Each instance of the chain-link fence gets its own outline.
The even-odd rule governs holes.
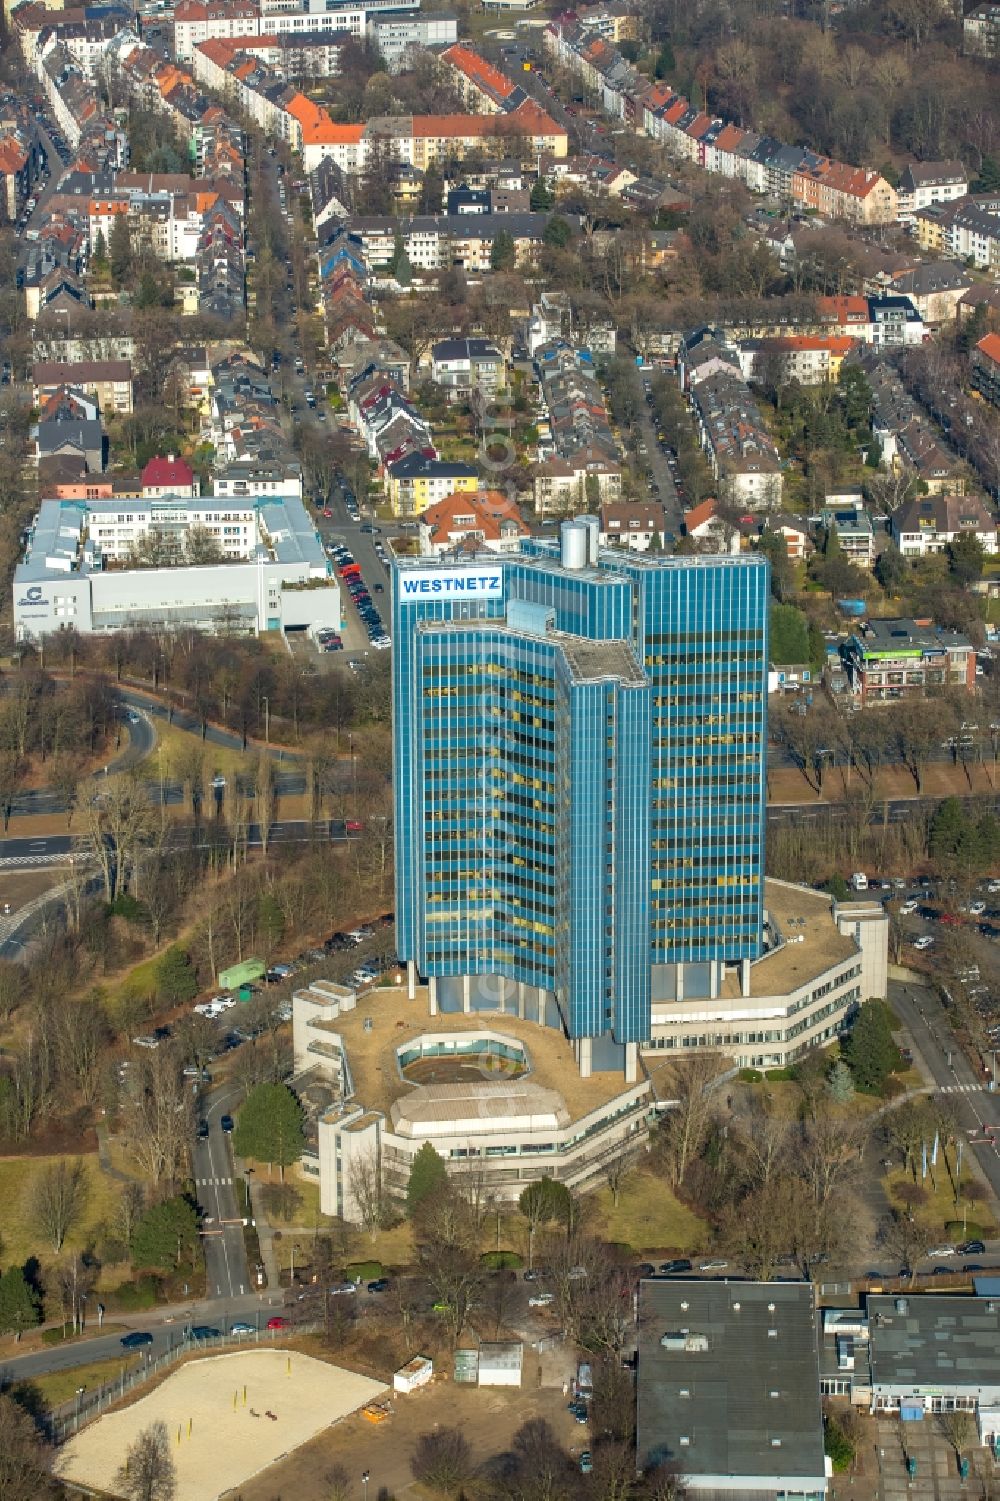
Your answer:
[[[63,1444],[84,1426],[93,1421],[137,1386],[144,1384],[157,1374],[170,1369],[186,1357],[212,1350],[239,1348],[244,1349],[259,1345],[274,1346],[287,1339],[289,1331],[258,1328],[253,1332],[241,1335],[228,1333],[210,1337],[198,1338],[182,1334],[170,1348],[155,1355],[145,1353],[139,1364],[127,1370],[123,1362],[119,1375],[93,1390],[79,1392],[74,1399],[53,1410],[46,1424],[51,1440],[56,1444]],[[324,1326],[320,1323],[295,1324],[294,1331],[296,1335],[320,1332]]]

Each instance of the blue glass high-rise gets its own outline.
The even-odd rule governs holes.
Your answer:
[[[761,556],[649,558],[596,548],[595,524],[582,517],[565,528],[561,544],[528,543],[520,554],[471,560],[400,560],[393,576],[393,713],[396,816],[396,919],[399,954],[430,983],[433,1010],[505,1009],[563,1029],[574,1042],[581,1068],[634,1067],[635,1047],[649,1038],[652,1002],[717,994],[723,964],[749,963],[761,948],[769,567]]]

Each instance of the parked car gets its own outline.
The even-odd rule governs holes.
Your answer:
[[[956,1255],[956,1246],[949,1244],[944,1244],[931,1248],[925,1253],[928,1258],[938,1258],[951,1257]]]
[[[281,1316],[274,1316],[267,1320],[266,1328],[269,1330],[279,1330],[289,1327],[289,1321]]]
[[[200,1342],[220,1338],[220,1330],[213,1326],[199,1326],[192,1326],[188,1332],[189,1338]]]
[[[550,1292],[541,1292],[531,1296],[528,1301],[529,1308],[538,1308],[550,1306],[554,1301],[554,1294]]]
[[[698,1269],[700,1273],[704,1273],[720,1271],[727,1269],[728,1263],[726,1260],[718,1259],[706,1261],[700,1264]]]
[[[934,945],[934,938],[930,935],[922,935],[912,942],[915,950],[921,951],[925,951]]]
[[[231,1335],[240,1336],[254,1335],[257,1331],[255,1325],[244,1321],[237,1321],[232,1324],[230,1330]]]
[[[134,1349],[153,1344],[153,1337],[151,1333],[144,1331],[133,1331],[121,1338],[120,1343],[123,1348],[128,1349]]]
[[[690,1272],[693,1270],[692,1262],[688,1259],[684,1258],[675,1258],[661,1264],[659,1269],[661,1274],[667,1275],[671,1275]]]
[[[978,1239],[972,1239],[958,1246],[958,1253],[963,1254],[982,1255],[987,1251],[983,1241]]]
[[[231,1134],[234,1128],[234,1122],[232,1116],[227,1113],[221,1116],[220,1122],[220,1126],[223,1132],[227,1134]]]
[[[380,1294],[386,1292],[390,1285],[389,1279],[382,1277],[369,1282],[366,1287],[369,1294]]]
[[[356,1294],[357,1288],[356,1284],[348,1281],[344,1281],[333,1285],[328,1289],[331,1296]]]

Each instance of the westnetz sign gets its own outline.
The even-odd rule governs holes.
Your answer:
[[[407,570],[399,572],[399,590],[403,600],[432,597],[500,599],[504,597],[502,568],[480,567],[454,571],[428,570]]]

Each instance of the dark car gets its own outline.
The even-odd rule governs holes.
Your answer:
[[[693,1271],[692,1263],[689,1259],[683,1258],[675,1258],[660,1265],[660,1273],[667,1275],[678,1274]]]
[[[228,1134],[233,1132],[234,1124],[232,1116],[227,1113],[222,1115],[220,1121],[220,1125],[223,1132]]]
[[[205,1341],[220,1337],[220,1330],[212,1326],[193,1326],[189,1331],[189,1336],[192,1340],[199,1341]]]
[[[382,1277],[369,1282],[367,1285],[367,1291],[372,1294],[380,1294],[386,1292],[390,1286],[389,1279]]]
[[[153,1337],[151,1333],[143,1331],[133,1331],[121,1338],[120,1343],[123,1348],[128,1349],[134,1349],[153,1344]]]
[[[197,1138],[200,1140],[206,1140],[209,1135],[209,1128],[207,1120],[199,1120],[197,1128]]]
[[[958,1250],[960,1254],[980,1255],[985,1254],[986,1248],[984,1242],[978,1239],[972,1239],[958,1246]]]

